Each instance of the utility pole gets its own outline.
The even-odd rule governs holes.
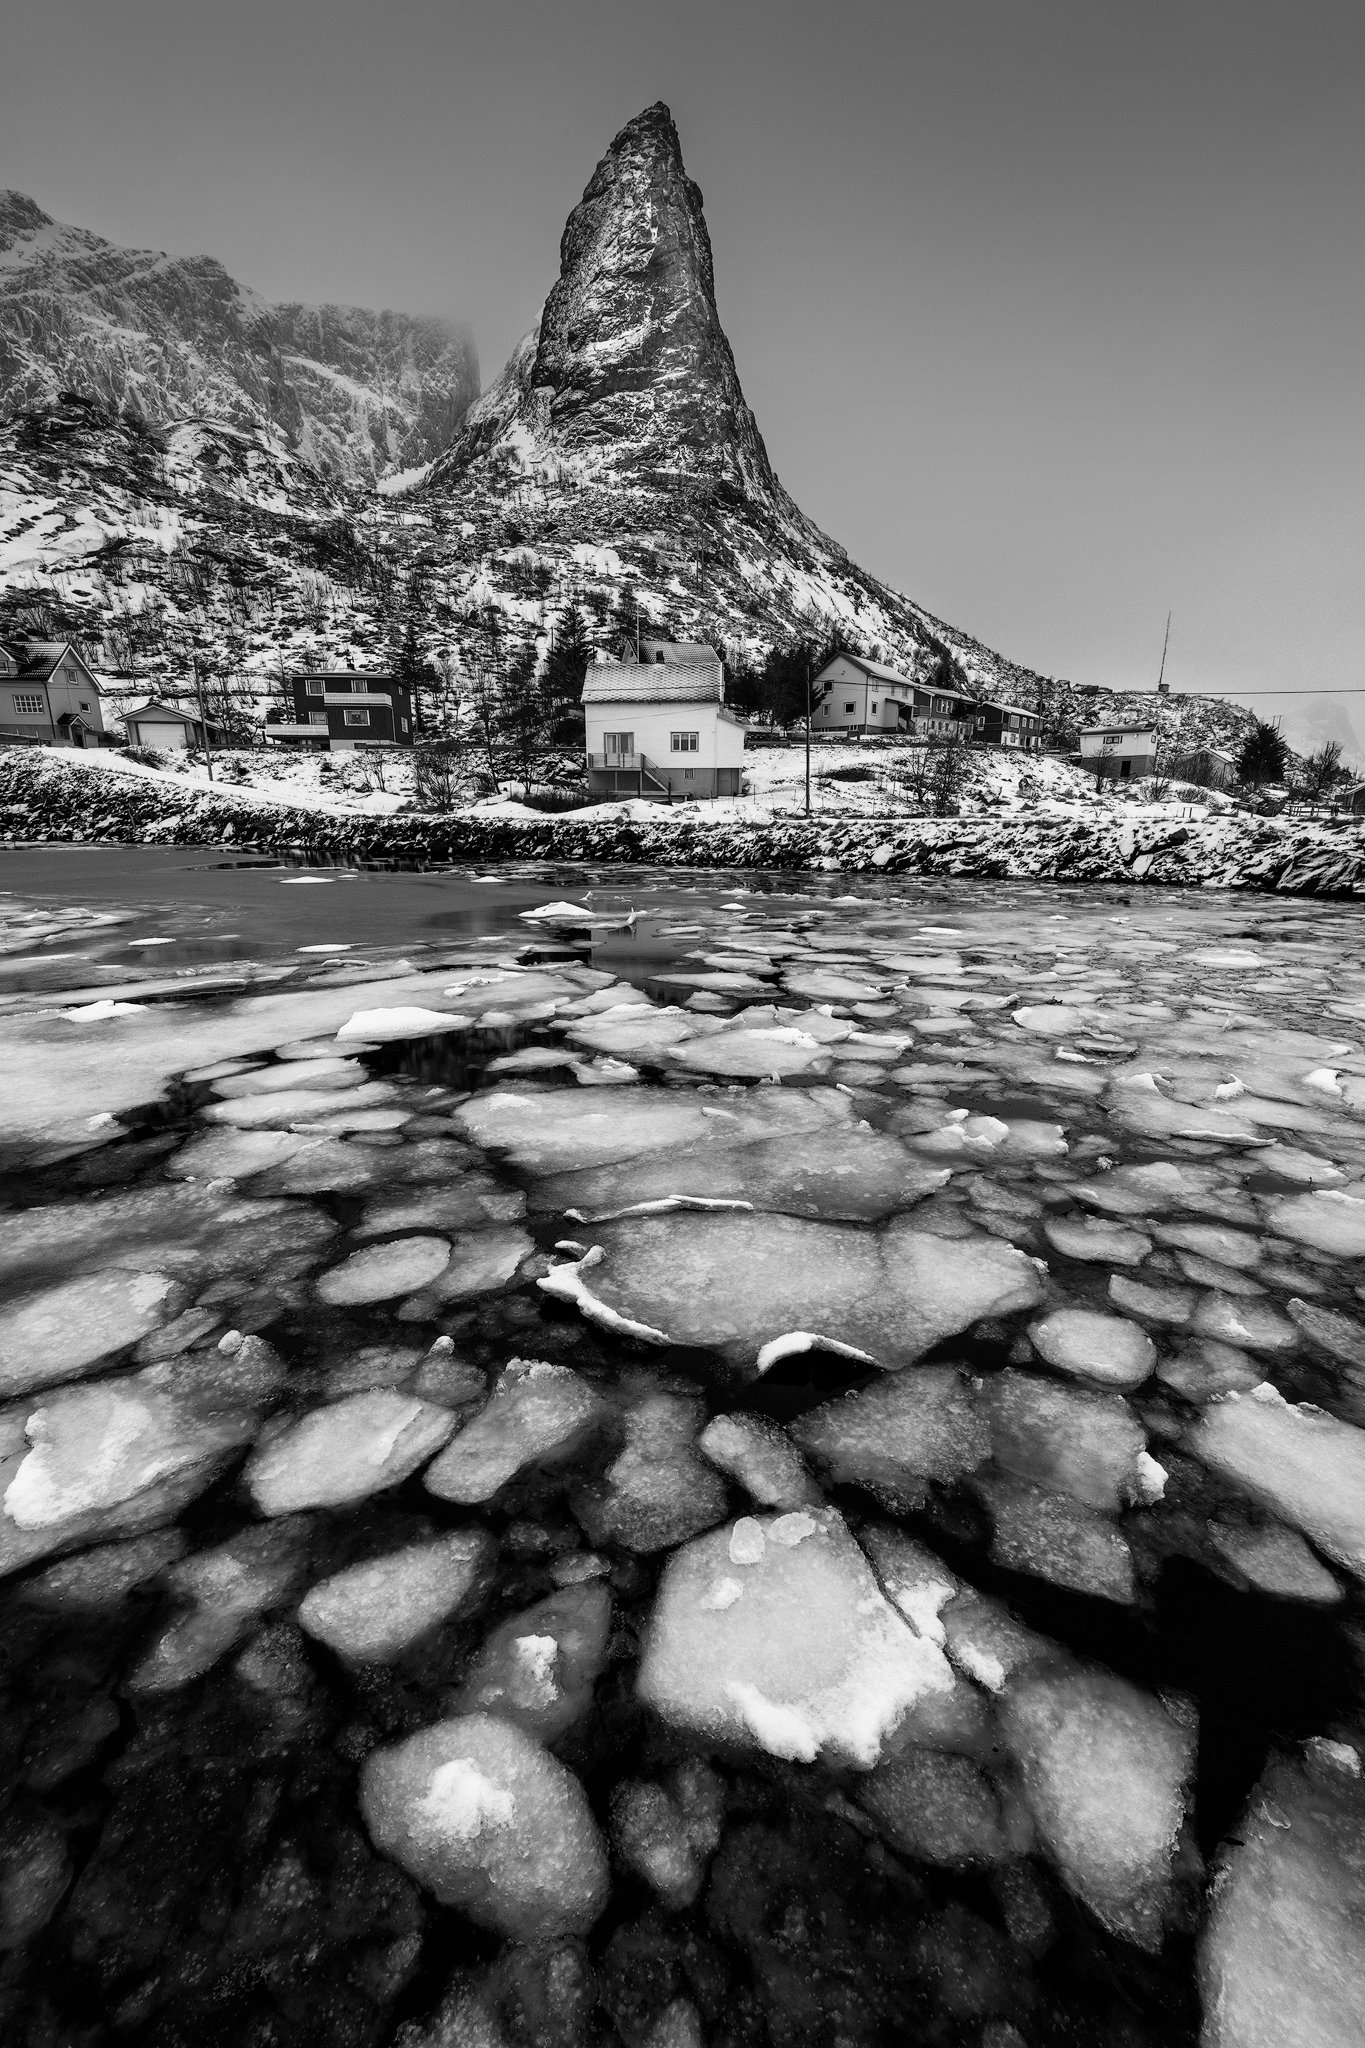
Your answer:
[[[808,649],[806,660],[805,750],[805,814],[808,818],[811,813],[810,779],[811,775],[811,710],[813,657]]]
[[[197,648],[192,648],[191,654],[206,760],[207,775],[210,782],[214,780],[212,758],[199,658]]]

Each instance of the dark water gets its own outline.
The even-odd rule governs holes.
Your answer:
[[[1357,1217],[1365,1217],[1365,937],[1359,912],[1192,894],[637,872],[355,873],[153,850],[37,850],[6,858],[0,1022],[19,1050],[56,1043],[10,1099],[0,1315],[5,1806],[0,1846],[0,2017],[7,2042],[491,2044],[1167,2043],[1257,2036],[1237,2000],[1276,1998],[1320,2039],[1351,2005],[1361,1729],[1361,1443],[1365,1355]],[[100,1069],[72,1071],[62,1141],[30,1139],[35,1092],[62,1093],[59,1032],[100,1034],[115,1124],[98,1127]],[[449,1032],[382,1017],[337,1040],[348,1015],[416,1006],[461,1016]],[[288,1002],[288,1031],[251,1035],[254,1002]],[[131,1107],[118,1077],[135,1058],[159,1080]],[[521,913],[568,898],[583,914],[534,922]],[[1268,1933],[1245,1902],[1290,1902]],[[138,1009],[67,1019],[103,997]]]

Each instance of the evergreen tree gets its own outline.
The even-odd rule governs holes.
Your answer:
[[[544,683],[547,696],[552,705],[578,704],[581,700],[584,679],[594,651],[586,621],[576,599],[571,598],[557,621],[546,665]]]
[[[508,665],[498,717],[498,735],[504,752],[529,797],[537,770],[543,767],[549,739],[550,707],[543,679],[537,676],[535,648],[528,646],[518,651]]]
[[[1243,782],[1254,786],[1283,782],[1288,754],[1286,742],[1276,726],[1258,720],[1242,745],[1237,762],[1238,774]]]

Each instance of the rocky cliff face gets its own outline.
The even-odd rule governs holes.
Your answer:
[[[681,632],[758,645],[798,626],[841,631],[916,673],[925,673],[947,648],[965,679],[981,691],[1037,694],[1037,678],[941,622],[861,569],[800,510],[775,475],[753,412],[746,402],[717,308],[711,247],[699,189],[685,172],[677,130],[667,106],[658,102],[622,128],[599,164],[563,232],[560,271],[540,318],[420,489],[423,497],[484,521],[514,498],[521,547],[582,561],[584,548],[608,543],[636,590]]]
[[[272,305],[236,282],[217,261],[122,249],[84,230],[54,222],[23,194],[0,192],[0,416],[52,405],[67,390],[162,427],[190,418],[265,432],[324,476],[360,482],[426,463],[448,444],[478,389],[478,368],[469,335],[444,322],[341,306]]]

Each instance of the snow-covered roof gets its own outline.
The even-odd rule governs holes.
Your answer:
[[[658,640],[644,639],[640,644],[642,660],[654,664],[686,666],[710,665],[718,662],[720,658],[716,650],[704,643],[677,643]]]
[[[972,701],[983,711],[1001,711],[1037,719],[1042,715],[1038,712],[1005,700],[980,699]],[[1099,727],[1094,730],[1106,730],[1111,728]]]
[[[1155,728],[1149,724],[1141,725],[1127,724],[1118,719],[1080,729],[1081,738],[1118,731],[1131,734],[1136,737],[1145,735],[1155,738]]]
[[[137,719],[156,712],[192,725],[200,723],[197,714],[159,698],[150,698],[142,703],[125,707],[123,713],[124,719]]]
[[[723,670],[719,659],[713,656],[710,664],[624,663],[593,664],[587,671],[581,700],[585,703],[611,703],[724,702]]]

